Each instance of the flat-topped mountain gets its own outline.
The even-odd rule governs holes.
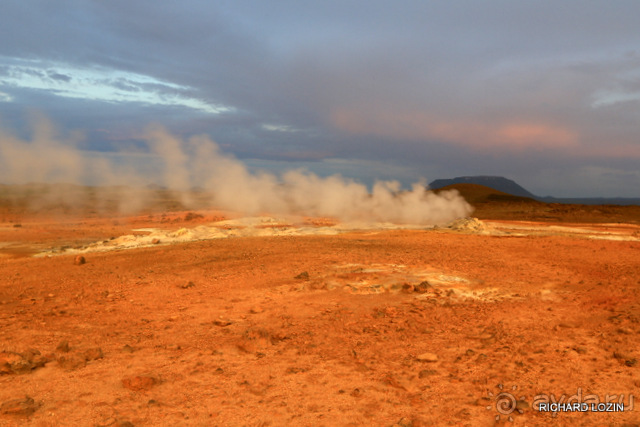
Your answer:
[[[458,177],[450,179],[439,179],[432,181],[429,185],[429,189],[436,190],[448,186],[456,184],[475,184],[490,188],[511,195],[535,199],[539,198],[512,180],[499,176],[466,176],[464,177]]]
[[[467,176],[448,179],[436,179],[429,184],[430,190],[438,190],[446,187],[470,184],[486,187],[510,195],[519,197],[532,199],[541,202],[550,203],[592,205],[640,205],[640,198],[610,197],[591,197],[569,198],[565,197],[557,198],[550,196],[541,197],[533,194],[512,180],[501,176]],[[476,197],[476,193],[484,191],[477,188],[471,189],[471,187],[466,189],[469,197]],[[496,194],[483,202],[491,199],[496,200]],[[461,188],[457,188],[462,194]]]

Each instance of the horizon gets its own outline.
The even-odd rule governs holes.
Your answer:
[[[438,181],[449,181],[464,178],[496,178],[505,179],[514,183],[526,191],[532,194],[533,198],[540,201],[551,203],[552,198],[554,202],[563,204],[568,203],[582,204],[580,201],[608,201],[612,204],[616,205],[615,200],[625,201],[640,202],[640,197],[599,196],[579,197],[566,196],[564,197],[557,197],[553,195],[540,195],[529,192],[527,188],[519,184],[518,182],[507,177],[492,175],[478,175],[476,176],[462,176],[450,178],[439,178],[428,184],[424,184],[425,191],[434,191],[460,184],[449,184],[442,187],[432,188],[429,184]],[[53,182],[31,181],[33,182],[14,183],[0,182],[0,186],[13,187],[28,186],[71,186],[98,189],[103,188],[113,188],[136,189],[154,191],[161,191],[195,193],[202,193],[207,194],[215,191],[209,191],[199,186],[195,186],[185,189],[180,189],[158,184],[154,182],[143,183],[139,185],[115,184],[108,185],[75,183],[73,182]],[[396,193],[399,194],[405,192],[411,191],[410,186],[405,185],[401,185]],[[484,186],[494,190],[510,194],[508,191],[501,190],[487,185],[474,183],[467,183],[467,184],[479,186]],[[370,195],[372,194],[375,182],[368,184],[364,184]],[[359,181],[347,178],[347,180],[360,185]],[[285,182],[278,182],[277,186],[286,186]]]
[[[503,176],[513,180],[533,194],[558,198],[640,198],[640,122],[640,38],[635,17],[640,14],[640,3],[628,1],[609,3],[508,1],[427,3],[368,1],[311,3],[238,1],[211,5],[194,0],[160,6],[148,0],[109,3],[61,1],[52,6],[46,0],[27,2],[7,1],[0,20],[0,183],[39,177],[53,183],[68,161],[55,154],[68,152],[85,172],[101,166],[138,168],[136,177],[161,185],[169,171],[145,140],[147,130],[160,125],[181,144],[175,151],[162,154],[181,164],[193,138],[206,137],[256,175],[260,170],[279,178],[296,169],[323,178],[337,174],[371,188],[375,181],[397,181],[405,188],[416,182],[464,176]],[[40,147],[58,147],[42,155]]]

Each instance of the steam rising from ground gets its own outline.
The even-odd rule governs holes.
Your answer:
[[[252,173],[242,162],[227,154],[221,152],[217,144],[205,136],[195,136],[184,141],[158,126],[152,126],[142,136],[151,154],[120,152],[116,157],[78,149],[81,138],[75,135],[65,139],[57,138],[51,125],[42,119],[35,124],[32,141],[26,141],[0,132],[0,182],[9,183],[40,182],[91,183],[98,186],[91,191],[99,210],[108,201],[116,204],[119,211],[132,212],[145,206],[148,192],[142,191],[144,185],[151,180],[176,191],[185,207],[191,208],[196,202],[192,188],[202,189],[199,199],[205,198],[211,207],[251,214],[268,213],[332,217],[345,221],[369,221],[420,224],[440,224],[468,215],[472,209],[456,191],[437,194],[425,191],[422,183],[415,183],[410,191],[401,191],[400,184],[394,181],[376,182],[370,194],[366,186],[336,175],[324,178],[302,170],[288,171],[279,177],[269,173]],[[32,203],[79,203],[77,192],[69,191],[43,192],[39,200],[36,196]],[[141,165],[140,159],[147,164],[146,171]]]

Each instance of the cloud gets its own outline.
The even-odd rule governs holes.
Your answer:
[[[331,115],[334,126],[350,133],[381,136],[394,139],[410,139],[428,141],[441,141],[477,149],[489,149],[493,148],[510,149],[568,148],[577,146],[578,136],[576,131],[556,125],[524,120],[498,123],[485,123],[473,120],[455,119],[442,119],[427,113],[415,112],[379,112],[369,113],[361,108],[356,110],[337,110]]]
[[[159,6],[151,0],[95,2],[60,0],[53,8],[47,0],[3,2],[0,23],[0,90],[0,115],[19,128],[23,113],[37,107],[65,128],[82,128],[87,135],[82,148],[112,149],[114,134],[119,143],[149,122],[160,122],[183,142],[189,135],[205,133],[241,158],[283,160],[285,170],[295,161],[321,160],[322,156],[351,161],[375,161],[415,171],[415,180],[428,163],[428,173],[496,174],[506,170],[525,180],[524,171],[539,169],[552,162],[561,168],[575,167],[574,159],[605,165],[637,154],[640,77],[640,34],[637,29],[640,2],[622,0],[609,7],[572,0],[562,4],[548,0],[516,2],[503,0],[482,2],[404,2],[395,6],[386,1],[259,2],[246,0],[223,2],[186,1]],[[635,194],[640,183],[628,182],[625,192]],[[341,173],[352,177],[348,162]],[[571,187],[578,190],[581,181],[575,180]]]
[[[208,103],[192,96],[193,88],[157,79],[151,76],[100,67],[80,67],[68,64],[46,61],[32,61],[14,57],[0,59],[12,64],[4,68],[4,76],[0,76],[4,85],[14,88],[25,88],[51,92],[58,96],[90,100],[122,103],[126,102],[166,106],[179,106],[210,114],[218,114],[231,111],[230,107]],[[40,71],[52,66],[54,70]]]
[[[13,97],[10,95],[6,93],[2,92],[0,92],[0,102],[9,102],[13,101]]]

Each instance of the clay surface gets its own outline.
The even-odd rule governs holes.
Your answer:
[[[518,425],[617,425],[640,422],[633,395],[640,387],[638,338],[640,331],[640,228],[635,223],[591,223],[467,220],[443,227],[354,226],[320,218],[243,217],[225,212],[177,211],[125,217],[4,214],[0,236],[0,425],[56,426],[60,425],[135,426],[178,425],[467,425],[472,426],[511,423]],[[613,413],[541,413],[533,407],[537,399],[566,399],[577,394],[624,402],[628,411]],[[511,395],[514,399],[510,412],[500,408]]]

